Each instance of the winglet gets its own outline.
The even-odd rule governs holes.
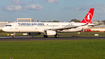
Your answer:
[[[94,11],[94,8],[91,8],[85,17],[80,23],[84,23],[91,24],[92,22],[93,15]]]
[[[39,21],[38,19],[37,22]]]

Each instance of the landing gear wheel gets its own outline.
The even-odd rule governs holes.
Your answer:
[[[48,36],[46,35],[44,35],[44,38],[48,38]]]
[[[12,36],[12,38],[15,38],[15,36]]]
[[[59,36],[60,35],[55,35],[55,38],[58,38]]]
[[[16,33],[14,31],[12,38],[17,38],[15,37]]]

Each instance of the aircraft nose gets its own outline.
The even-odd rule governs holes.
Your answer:
[[[6,31],[8,29],[4,27],[3,26],[2,31]]]

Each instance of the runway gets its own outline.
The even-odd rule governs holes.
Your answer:
[[[25,41],[38,40],[78,40],[85,39],[83,40],[88,39],[105,39],[104,35],[103,37],[58,37],[60,38],[51,37],[45,38],[41,37],[37,37],[25,36],[16,36],[16,38],[12,38],[11,36],[0,36],[0,41]]]

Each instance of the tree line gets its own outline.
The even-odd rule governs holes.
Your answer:
[[[69,22],[80,22],[80,20],[74,19],[73,19]],[[54,20],[52,21],[40,21],[43,22],[60,22],[58,20]]]
[[[70,22],[81,22],[81,21],[77,19],[74,19],[70,20]],[[43,22],[60,22],[58,20],[54,20],[52,21],[40,21]],[[105,20],[99,21],[100,20],[95,20],[99,22],[104,22],[105,24]]]

